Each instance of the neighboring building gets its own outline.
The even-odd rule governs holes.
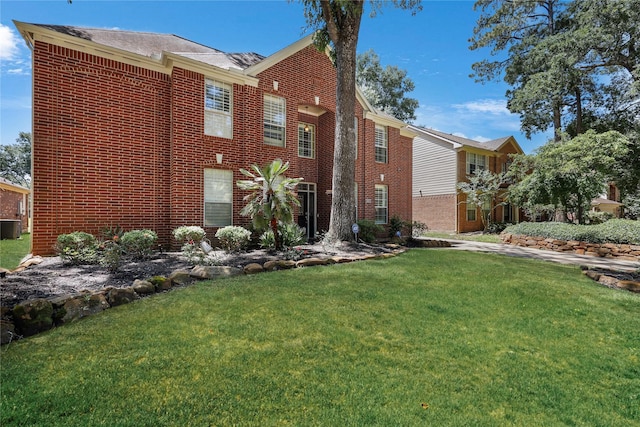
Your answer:
[[[593,212],[605,212],[615,218],[621,218],[622,214],[622,203],[620,203],[620,191],[614,183],[609,183],[608,186],[607,193],[591,201],[591,207]]]
[[[508,167],[510,154],[523,154],[522,149],[512,136],[489,141],[483,143],[433,130],[411,126],[409,127],[419,135],[414,139],[413,150],[413,187],[412,191],[413,205],[413,220],[425,223],[430,230],[462,233],[483,230],[480,208],[466,203],[466,196],[457,189],[457,183],[463,181],[477,169],[487,169],[493,172],[504,172]],[[492,206],[482,207],[491,210],[492,221],[513,223],[521,221],[519,209],[510,205],[503,205],[500,199]]]
[[[30,189],[15,184],[5,179],[0,178],[0,220],[11,220],[13,221],[20,220],[20,231],[27,232],[29,228],[29,201]]]
[[[126,229],[149,228],[157,232],[163,245],[169,244],[171,230],[182,225],[203,225],[210,236],[219,226],[249,224],[249,219],[239,216],[245,194],[234,185],[242,176],[238,169],[280,158],[291,163],[288,176],[305,178],[297,190],[302,203],[298,218],[311,235],[328,228],[332,193],[332,172],[335,130],[336,71],[326,52],[318,52],[309,36],[267,57],[252,53],[226,53],[174,35],[15,22],[33,53],[33,254],[50,254],[57,235],[80,230],[98,234],[103,227],[117,224]],[[385,225],[392,216],[411,218],[411,163],[413,135],[404,123],[376,111],[359,93],[356,107],[357,159],[356,169],[357,197],[353,218],[368,218]]]

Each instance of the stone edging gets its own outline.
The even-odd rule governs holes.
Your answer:
[[[640,282],[629,280],[622,280],[615,277],[611,275],[604,274],[599,272],[587,269],[583,271],[586,276],[599,283],[610,288],[621,289],[636,293],[640,293]]]
[[[567,241],[558,239],[504,233],[500,235],[503,242],[508,244],[538,249],[550,250],[557,252],[572,252],[578,255],[585,255],[597,257],[605,257],[631,261],[640,261],[640,245],[619,244],[607,243],[600,244],[571,240]]]
[[[391,258],[407,250],[397,245],[388,245],[393,247],[386,252],[354,257],[344,257],[338,256],[305,258],[298,261],[286,260],[267,261],[263,264],[251,263],[241,268],[225,266],[196,266],[189,270],[176,270],[167,278],[155,278],[144,280],[135,280],[131,286],[122,288],[109,287],[96,291],[82,291],[78,293],[48,298],[39,298],[21,302],[12,308],[0,306],[0,344],[7,344],[14,340],[33,335],[101,312],[109,308],[128,303],[153,294],[167,291],[177,286],[185,286],[200,280],[212,280],[244,274],[251,274],[286,269],[351,262],[372,259]],[[36,265],[43,260],[37,256],[29,260],[29,265],[22,265],[13,271],[21,271],[32,265]]]

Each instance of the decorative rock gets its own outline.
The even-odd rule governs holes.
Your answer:
[[[226,266],[195,266],[190,273],[191,276],[200,279],[214,279],[219,278],[237,276],[235,275],[243,274],[243,270],[239,268]]]
[[[600,283],[606,286],[613,287],[617,287],[618,280],[615,278],[610,276],[602,275],[601,276],[598,281]]]
[[[87,294],[68,299],[63,306],[64,314],[60,320],[61,323],[68,323],[100,312],[110,307],[104,294],[100,293],[93,294]]]
[[[243,270],[245,274],[255,274],[260,273],[265,271],[265,270],[262,265],[261,265],[257,263],[250,263],[245,266]]]
[[[324,259],[312,257],[313,258],[308,258],[300,260],[296,262],[296,267],[305,267],[310,266],[327,265],[328,263],[328,259]]]
[[[600,279],[601,275],[601,274],[592,270],[585,270],[583,273],[588,277],[592,279],[593,280],[597,281]]]
[[[142,295],[152,294],[155,293],[156,288],[153,283],[149,281],[136,279],[133,284],[132,288],[137,294]]]
[[[37,257],[32,257],[22,262],[21,262],[20,266],[25,268],[29,267],[33,265],[37,265],[43,262],[43,258],[39,256],[35,256]]]
[[[296,267],[296,262],[292,260],[271,260],[273,261],[268,261],[263,264],[264,271],[272,271],[282,269],[290,269]]]
[[[637,293],[640,293],[640,282],[627,280],[622,280],[618,282],[617,286],[623,289],[629,290],[629,291]]]
[[[168,277],[169,285],[187,285],[191,283],[195,280],[188,271],[180,270],[175,271]],[[157,290],[161,290],[160,288]]]
[[[333,262],[334,263],[346,263],[351,262],[354,260],[351,258],[338,256],[334,256],[330,258]]]
[[[15,325],[8,320],[0,319],[0,345],[6,344],[12,341],[15,335]]]
[[[113,307],[129,303],[133,301],[139,297],[132,288],[113,288],[108,292],[107,297],[108,303]]]
[[[30,336],[49,329],[53,326],[53,307],[50,301],[43,299],[35,299],[23,302],[15,306],[13,310],[13,315],[16,327],[25,336]]]

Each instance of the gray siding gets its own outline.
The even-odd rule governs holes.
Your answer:
[[[425,135],[420,135],[414,139],[413,148],[413,180],[412,197],[420,197],[420,190],[423,196],[451,194],[456,192],[456,180],[457,176],[456,172],[457,162],[456,152],[451,144]]]

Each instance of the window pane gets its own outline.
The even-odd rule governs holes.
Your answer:
[[[375,161],[382,163],[387,163],[387,149],[388,145],[387,136],[387,128],[383,126],[376,125],[375,130]]]
[[[204,222],[204,226],[213,226],[220,227],[232,224],[233,175],[232,171],[227,170],[209,169],[205,169],[204,174],[204,202],[205,207]]]
[[[232,85],[207,79],[205,82],[205,103],[204,126],[204,134],[215,136],[231,139],[233,131],[232,108]]]
[[[300,123],[298,126],[298,154],[300,157],[311,158],[315,158],[315,126],[307,124]]]
[[[384,185],[375,185],[375,205],[376,215],[375,222],[378,224],[386,224],[388,221],[388,187]]]
[[[285,100],[286,99],[266,94],[264,96],[264,137],[265,143],[280,146],[284,146],[285,138],[286,113],[285,104]]]

